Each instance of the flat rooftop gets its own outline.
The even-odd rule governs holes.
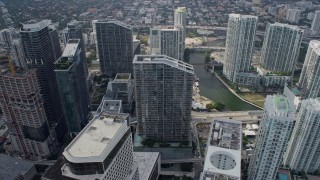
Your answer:
[[[25,24],[23,24],[23,28],[22,32],[25,31],[38,31],[52,24],[51,20],[45,20],[37,21],[34,20],[30,21]]]
[[[275,95],[273,99],[275,107],[276,110],[279,111],[283,111],[288,112],[289,110],[289,103],[286,97],[281,95]]]
[[[303,31],[299,26],[291,25],[283,23],[276,22],[272,24],[268,24],[271,26],[276,26],[290,29],[294,30],[298,30]]]
[[[194,74],[194,70],[192,65],[189,64],[184,62],[170,57],[165,55],[135,55],[133,62],[133,64],[165,64],[170,66],[184,71],[189,73]]]
[[[131,73],[117,73],[113,81],[118,81],[119,80],[123,81],[123,80],[127,81],[131,79]]]
[[[66,45],[66,46],[63,52],[62,57],[74,57],[76,53],[79,46],[80,40],[78,39],[70,39]]]
[[[101,113],[103,111],[118,113],[120,113],[122,109],[122,100],[111,100],[107,98],[103,98],[103,99],[97,110],[97,113]]]
[[[316,54],[320,56],[320,41],[318,40],[311,40],[309,45],[313,50],[314,52],[315,50]]]
[[[116,20],[94,20],[93,23],[98,24],[115,24],[123,27],[128,29],[132,29],[132,26],[123,22]]]
[[[11,179],[15,179],[19,174],[23,175],[29,171],[30,169],[34,167],[35,166],[31,163],[24,161],[20,159],[14,158],[10,156],[2,154],[0,154],[0,179],[8,180]]]
[[[149,180],[151,174],[155,166],[158,166],[157,161],[159,157],[159,162],[160,160],[160,153],[158,152],[133,152],[134,160],[137,163],[139,172],[139,179],[142,180]]]
[[[251,15],[247,15],[237,14],[232,13],[228,15],[230,16],[228,17],[240,18],[247,19],[251,18],[250,19],[252,18],[255,19],[259,19],[257,18],[259,17]]]
[[[239,121],[227,119],[216,119],[212,122],[209,135],[208,144],[210,146],[214,146],[229,149],[237,150],[241,151],[241,147],[242,131],[241,133],[242,127],[242,123]]]
[[[223,179],[227,179],[232,178],[239,180],[240,180],[241,176],[241,151],[240,151],[229,149],[222,148],[213,146],[209,146],[207,150],[207,152],[205,160],[203,172],[203,176],[200,180],[214,180],[218,178],[219,177],[223,177]]]
[[[107,147],[116,134],[123,124],[124,124],[125,120],[122,116],[118,117],[117,114],[113,114],[103,111],[94,117],[89,123],[68,146],[63,154],[65,156],[69,155],[75,158],[93,157],[97,157],[101,156],[104,151]]]

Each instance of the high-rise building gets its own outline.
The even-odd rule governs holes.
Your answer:
[[[249,171],[249,180],[265,179],[276,179],[278,169],[282,163],[284,154],[294,125],[294,116],[295,112],[290,105],[286,97],[282,95],[274,95],[270,96],[267,96],[264,107],[264,114],[260,123],[260,128],[258,131],[256,141],[255,148],[252,155],[250,160]]]
[[[251,64],[252,59],[252,55],[254,44],[256,27],[257,23],[257,17],[255,16],[235,14],[230,14],[229,16],[227,33],[226,48],[224,57],[225,61],[223,72],[224,74],[230,81],[235,82],[239,73],[244,72],[249,72]]]
[[[66,46],[70,38],[71,39],[80,39],[81,55],[84,60],[82,63],[81,61],[84,71],[86,79],[88,76],[88,71],[86,59],[85,52],[85,48],[83,34],[83,26],[82,22],[74,20],[67,24],[67,26],[63,31],[63,38],[64,46]]]
[[[54,63],[55,67],[55,73],[59,89],[61,99],[64,112],[69,133],[76,133],[80,132],[82,128],[86,125],[88,119],[89,109],[89,95],[87,90],[85,74],[83,72],[83,68],[82,64],[85,60],[82,55],[81,40],[79,39],[69,39],[68,43],[66,44],[65,49],[61,57]]]
[[[184,56],[185,44],[184,39],[185,39],[183,26],[174,26],[176,27],[171,27],[165,28],[159,27],[151,28],[150,31],[150,44],[151,54],[156,55],[166,55],[175,59],[181,60],[182,61],[184,60]]]
[[[111,21],[94,21],[94,25],[96,32],[97,50],[100,64],[101,72],[106,75],[114,76],[118,73],[132,73],[133,46],[132,27],[119,21],[113,20]]]
[[[12,56],[12,58],[16,66],[23,68],[27,68],[27,64],[25,60],[22,47],[20,39],[13,39],[11,46],[11,51],[10,49]]]
[[[136,115],[138,123],[138,128],[139,134],[144,138],[149,138],[161,141],[177,142],[182,141],[188,141],[190,138],[191,107],[192,101],[192,90],[194,74],[193,66],[173,58],[163,55],[136,55],[133,61],[134,75],[135,83]]]
[[[122,102],[122,106],[124,114],[125,113],[130,113],[131,111],[133,100],[134,87],[133,86],[133,81],[131,78],[131,74],[129,73],[118,73],[113,81],[109,82],[105,96],[106,99],[115,100],[121,100]]]
[[[11,140],[12,147],[15,152],[19,152],[23,154],[28,158],[45,157],[57,152],[57,143],[54,132],[50,130],[45,111],[45,106],[44,101],[40,92],[40,87],[38,83],[37,75],[35,69],[26,70],[24,69],[16,68],[12,65],[8,68],[4,66],[1,67],[0,80],[0,105],[3,112],[6,117],[5,119],[8,127],[10,142]]]
[[[264,68],[269,71],[277,72],[282,73],[288,75],[292,75],[295,69],[295,65],[299,55],[300,47],[303,35],[303,30],[298,27],[299,26],[294,26],[286,24],[278,23],[268,24],[265,37],[263,44],[260,62],[263,67]]]
[[[320,33],[320,11],[316,11],[314,16],[313,19],[311,27],[312,33],[315,34]]]
[[[303,11],[296,9],[288,9],[286,13],[286,20],[291,23],[298,24],[300,19],[301,13]]]
[[[204,168],[200,180],[230,179],[231,180],[241,180],[241,170],[242,132],[242,124],[240,121],[225,119],[214,119],[210,127],[209,136],[207,146],[207,150],[206,154]]]
[[[182,26],[184,30],[184,35],[186,32],[187,18],[187,14],[186,10],[187,11],[186,7],[177,7],[179,8],[175,9],[174,14],[174,26]]]
[[[288,147],[284,162],[291,168],[289,169],[299,172],[303,171],[305,172],[312,173],[320,169],[320,151],[319,153],[320,146],[320,99],[318,98],[314,99],[303,100],[298,114],[293,132]]]
[[[303,67],[298,84],[302,92],[302,98],[304,99],[311,98],[315,98],[319,96],[320,90],[320,41],[316,40],[315,40],[310,41],[310,42],[306,56]]]
[[[129,114],[111,113],[103,111],[95,116],[79,134],[65,149],[63,153],[65,164],[61,167],[62,176],[74,179],[87,179],[110,180],[120,179],[133,180],[139,180],[138,166],[134,161],[133,154],[132,135],[129,124]]]
[[[307,18],[308,20],[312,20],[312,22],[315,16],[315,13],[311,12],[309,14],[308,12]]]
[[[61,57],[61,52],[58,34],[50,20],[45,20],[38,22],[31,22],[27,24],[23,24],[20,32],[21,40],[22,47],[25,58],[29,68],[37,68],[37,75],[40,87],[40,92],[44,100],[44,107],[48,121],[49,121],[50,127],[54,126],[56,129],[56,133],[59,139],[62,139],[67,129],[63,112],[56,79],[54,69],[54,63],[57,59]]]

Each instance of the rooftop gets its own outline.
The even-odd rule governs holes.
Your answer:
[[[37,21],[33,20],[31,21],[30,21],[25,24],[23,24],[23,30],[21,31],[38,31],[52,24],[51,20],[45,20]]]
[[[194,70],[192,65],[189,64],[184,62],[170,57],[165,55],[137,55],[134,57],[133,64],[165,64],[172,67],[182,70],[189,73],[194,74]]]
[[[182,13],[186,12],[186,7],[179,7],[175,10],[177,11],[175,12]]]
[[[258,17],[256,16],[248,15],[236,14],[232,13],[228,15],[230,16],[228,17],[240,18],[245,19],[249,19],[253,18],[254,19],[258,19]]]
[[[0,179],[6,179],[4,180],[10,179],[14,179],[19,175],[23,175],[29,171],[30,169],[34,167],[35,166],[31,163],[15,158],[2,154],[0,154]]]
[[[276,22],[272,24],[271,23],[268,25],[272,26],[276,26],[279,27],[288,28],[294,30],[298,30],[303,31],[299,26],[291,25],[283,23]]]
[[[127,80],[131,79],[131,73],[117,73],[115,78],[113,79],[116,80]]]
[[[66,46],[63,52],[62,57],[71,57],[75,56],[76,53],[79,45],[80,41],[79,39],[70,39],[66,45]]]
[[[130,25],[117,20],[94,20],[93,23],[98,24],[115,24],[123,27],[128,29],[132,29],[132,26]]]
[[[121,113],[122,109],[122,101],[120,100],[110,100],[106,98],[104,98],[99,106],[97,110],[97,113],[101,113],[103,111],[118,113]]]
[[[87,125],[77,136],[65,149],[63,154],[68,160],[68,157],[73,158],[98,157],[101,156],[119,130],[126,121],[125,121],[128,115],[124,114],[111,113],[104,111],[95,116]],[[98,159],[103,159],[102,157]]]
[[[273,100],[274,102],[275,107],[277,111],[283,111],[288,112],[289,110],[289,105],[288,101],[286,97],[281,95],[275,95]]]
[[[225,119],[216,119],[212,122],[211,126],[209,135],[210,135],[208,142],[209,147],[210,146],[214,146],[228,149],[239,150],[241,151],[241,136],[242,136],[241,132],[242,124],[240,121]]]
[[[311,39],[310,44],[309,46],[313,49],[313,52],[314,50],[319,57],[320,55],[320,41],[318,40],[312,40]]]
[[[158,157],[160,162],[160,153],[158,152],[133,152],[134,160],[138,165],[139,175],[139,179],[142,180],[149,180],[151,174],[154,167],[159,165],[157,163]]]

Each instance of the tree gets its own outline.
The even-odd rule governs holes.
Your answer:
[[[191,172],[193,167],[193,163],[182,163],[181,166],[181,171],[184,171]]]
[[[152,139],[146,139],[142,141],[141,144],[145,146],[152,147],[155,145],[156,141]]]
[[[211,103],[207,104],[206,103],[206,108],[209,112],[210,111],[214,109],[214,105]]]
[[[211,52],[206,52],[205,55],[205,62],[208,63],[211,61],[211,56],[210,58]]]
[[[214,103],[213,107],[215,107],[213,108],[219,111],[222,111],[225,107],[225,105],[221,103],[217,102],[218,103]]]

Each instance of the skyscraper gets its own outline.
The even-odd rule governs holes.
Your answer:
[[[86,124],[88,119],[89,109],[89,95],[87,90],[85,74],[83,72],[83,68],[82,64],[85,59],[83,59],[80,39],[69,39],[69,40],[61,57],[54,63],[55,67],[55,73],[57,80],[58,85],[63,108],[65,115],[68,129],[70,133],[79,133]]]
[[[300,19],[301,14],[301,10],[295,9],[288,9],[286,15],[286,20],[290,22],[291,23],[298,24]]]
[[[133,154],[132,135],[129,124],[129,115],[120,113],[111,113],[103,111],[95,116],[79,134],[65,149],[63,155],[66,162],[61,169],[62,175],[67,178],[78,179],[88,179],[111,180],[119,179],[134,180],[139,180],[139,173],[137,164],[134,161]]]
[[[303,30],[296,26],[286,24],[278,23],[270,24],[268,23],[264,42],[263,44],[261,57],[260,62],[261,64],[266,70],[276,72],[283,73],[287,75],[293,75],[295,69],[295,65],[299,55],[300,47],[301,42],[303,34]]]
[[[254,44],[255,34],[257,22],[257,18],[258,17],[254,16],[235,14],[230,14],[229,16],[227,33],[226,48],[224,57],[225,61],[223,72],[224,74],[230,81],[235,82],[239,73],[244,72],[249,72],[251,64],[252,59],[252,55]]]
[[[186,10],[187,11],[186,7],[177,7],[179,8],[175,9],[174,14],[174,26],[182,26],[184,30],[184,37],[186,33],[187,18],[187,14]]]
[[[304,99],[311,98],[315,98],[319,96],[320,90],[320,41],[316,40],[312,40],[311,42],[310,40],[309,46],[304,63],[302,71],[300,77],[298,85],[302,91],[302,98]]]
[[[133,46],[132,27],[119,21],[113,20],[111,21],[94,21],[94,25],[96,32],[97,49],[100,65],[101,71],[102,73],[110,76],[114,76],[118,73],[132,73]]]
[[[51,128],[52,126],[56,127],[56,133],[60,140],[66,131],[64,115],[62,109],[57,83],[54,70],[54,63],[57,59],[61,57],[61,52],[59,40],[57,32],[52,25],[50,20],[45,20],[38,22],[31,22],[28,24],[24,24],[20,31],[21,41],[23,52],[27,63],[29,68],[37,68],[37,75],[40,87],[40,92],[44,100],[44,107],[48,121]]]
[[[184,39],[185,39],[183,26],[177,26],[173,27],[165,28],[160,27],[152,28],[150,30],[150,42],[151,54],[156,55],[166,55],[175,59],[181,60],[182,61],[184,60],[184,56],[185,44]]]
[[[48,156],[57,152],[57,143],[54,132],[50,130],[45,111],[44,101],[40,92],[40,88],[37,77],[36,70],[34,69],[27,70],[18,68],[19,69],[14,68],[13,65],[9,68],[5,67],[6,66],[1,67],[0,80],[0,105],[3,112],[6,117],[6,123],[8,127],[9,137],[14,151],[22,153],[28,158],[34,158],[37,156]]]
[[[67,24],[67,26],[63,31],[63,37],[64,45],[66,46],[70,38],[71,39],[80,39],[81,54],[82,58],[85,61],[81,62],[84,70],[83,70],[87,79],[88,75],[88,71],[86,59],[85,54],[85,48],[83,34],[83,24],[79,21],[73,20]]]
[[[250,161],[249,170],[249,180],[266,179],[276,179],[276,175],[279,167],[282,163],[283,157],[293,128],[294,122],[294,112],[288,101],[286,97],[281,95],[274,95],[270,96],[267,96],[264,107],[264,114],[262,119],[260,123],[260,129],[258,130],[255,147]]]
[[[320,11],[316,11],[312,22],[311,29],[313,34],[319,33],[320,31]]]
[[[192,90],[194,74],[193,66],[183,62],[164,55],[136,55],[133,62],[135,83],[136,113],[137,117],[139,134],[144,138],[149,138],[161,141],[177,142],[182,141],[188,141],[190,137],[191,106],[192,100]]]
[[[312,173],[320,169],[320,151],[319,153],[320,146],[320,99],[318,98],[314,99],[303,100],[300,108],[292,135],[290,140],[285,158],[285,165],[289,166],[291,170],[294,170],[298,172],[304,171],[305,172]]]

